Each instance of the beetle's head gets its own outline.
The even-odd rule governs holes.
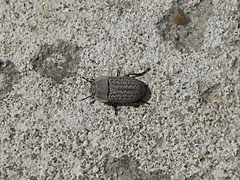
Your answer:
[[[95,82],[93,82],[95,81],[91,82],[90,93],[92,96],[95,96],[96,88]]]
[[[82,101],[89,98],[94,98],[95,94],[95,89],[96,91],[95,84],[95,80],[93,79],[90,80],[84,77],[81,77],[91,84],[90,91],[90,96],[88,96],[80,100]]]

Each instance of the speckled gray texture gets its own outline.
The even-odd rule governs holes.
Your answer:
[[[240,3],[236,0],[223,1],[215,0],[201,0],[167,1],[163,0],[119,1],[112,0],[60,1],[50,1],[40,0],[24,1],[0,0],[0,103],[0,179],[13,180],[91,179],[138,180],[167,179],[177,180],[192,179],[240,179],[240,34]],[[112,108],[98,102],[92,105],[87,101],[79,101],[89,94],[89,84],[80,77],[94,78],[105,75],[116,75],[118,69],[123,74],[142,71],[151,66],[151,71],[139,79],[148,84],[152,94],[148,105],[143,105],[137,108],[123,106],[116,117]],[[192,22],[185,26],[178,26],[172,22],[172,15],[177,8],[181,8]]]

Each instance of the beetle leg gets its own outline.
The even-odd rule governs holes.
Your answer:
[[[150,105],[151,104],[142,100],[139,100],[139,102],[143,102],[142,103]]]
[[[117,106],[115,105],[113,105],[116,117],[118,114]]]
[[[91,101],[90,104],[91,105],[95,103],[95,99]]]
[[[118,112],[117,107],[114,107],[116,117],[118,114]]]
[[[115,115],[118,115],[117,105],[116,104],[108,103],[109,105],[113,107],[115,111]]]
[[[120,70],[117,70],[117,76],[120,76]]]
[[[142,76],[149,71],[150,71],[150,68],[147,68],[144,72],[138,73],[130,73],[125,76],[131,76],[129,75],[136,77]]]

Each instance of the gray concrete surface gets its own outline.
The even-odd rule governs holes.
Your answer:
[[[240,2],[236,0],[223,1],[213,0],[170,1],[160,0],[123,1],[105,0],[82,0],[55,1],[36,0],[26,1],[0,0],[0,142],[0,180],[27,180],[77,179],[150,180],[164,179],[181,180],[207,179],[211,180],[240,179],[240,22]],[[90,106],[90,100],[79,101],[89,94],[89,84],[80,77],[93,78],[104,75],[116,75],[118,69],[123,74],[142,71],[151,66],[151,71],[139,79],[148,84],[152,94],[149,101],[150,105],[145,104],[137,108],[123,106],[116,117],[112,108],[97,102]],[[184,26],[174,24],[171,17],[177,8],[181,8],[192,22]]]

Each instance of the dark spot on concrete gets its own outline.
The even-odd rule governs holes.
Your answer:
[[[48,77],[52,79],[56,82],[58,83],[62,83],[63,79],[72,75],[77,72],[77,68],[80,61],[80,55],[83,49],[75,45],[73,45],[64,41],[59,41],[55,44],[46,44],[42,45],[39,52],[32,58],[31,62],[34,70],[38,72],[44,77]]]
[[[194,6],[189,9],[184,9],[185,12],[188,12],[187,18],[183,12],[184,11],[179,10],[179,7],[184,6],[179,3],[172,6],[169,10],[165,12],[164,16],[159,19],[158,23],[156,23],[156,27],[159,32],[159,34],[163,41],[166,41],[171,43],[173,47],[183,53],[190,53],[193,51],[198,51],[200,50],[204,40],[204,35],[206,30],[208,26],[208,20],[212,15],[212,4],[207,1],[202,1],[198,5]],[[179,26],[179,24],[184,25],[188,26]],[[190,19],[193,19],[189,25]]]
[[[9,92],[13,89],[13,85],[17,83],[19,81],[20,77],[20,73],[16,70],[15,65],[10,61],[6,61],[4,64],[4,62],[0,60],[0,100],[2,96],[3,95]]]
[[[105,174],[108,179],[115,180],[168,180],[171,178],[163,172],[158,170],[153,172],[147,173],[137,167],[139,167],[140,163],[133,158],[126,156],[124,156],[118,159],[112,158],[111,158],[106,161],[105,170]]]

